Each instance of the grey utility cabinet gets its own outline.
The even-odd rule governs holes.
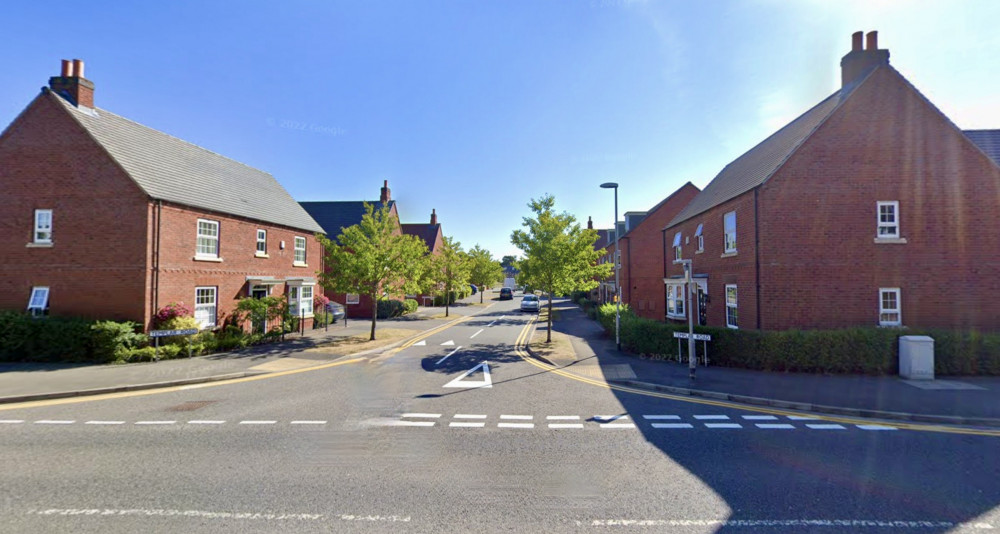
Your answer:
[[[899,341],[899,373],[902,378],[917,380],[934,380],[934,339],[928,336],[900,336]]]

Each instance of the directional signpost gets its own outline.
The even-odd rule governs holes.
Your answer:
[[[708,365],[707,341],[711,341],[711,335],[707,334],[692,333],[690,334],[686,332],[674,332],[673,337],[678,339],[678,353],[680,361],[683,361],[681,353],[681,339],[689,339],[695,341],[703,341],[704,356],[703,360],[703,364]]]

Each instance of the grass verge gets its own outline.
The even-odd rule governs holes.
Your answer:
[[[318,352],[335,355],[347,355],[388,345],[400,340],[417,334],[419,330],[386,328],[376,330],[376,340],[372,341],[368,340],[371,334],[367,333],[339,338],[306,350],[306,352]]]

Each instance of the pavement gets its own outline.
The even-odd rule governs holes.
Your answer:
[[[552,329],[565,335],[573,347],[575,359],[550,362],[566,372],[617,386],[761,406],[835,415],[943,424],[1000,427],[1000,377],[944,377],[931,381],[911,381],[892,376],[823,375],[767,372],[699,365],[695,380],[689,379],[687,363],[650,358],[618,351],[613,338],[569,300],[559,300],[554,305],[560,311]],[[287,341],[199,357],[120,365],[84,365],[17,363],[0,364],[0,404],[192,384],[308,367],[357,356],[340,356],[301,351],[338,338],[368,332],[369,321],[350,319],[346,327],[341,324],[287,337]],[[459,302],[448,319],[436,318],[444,308],[422,307],[411,316],[378,322],[378,328],[412,328],[415,335],[480,310],[478,294]],[[376,353],[407,341],[402,339],[393,344],[370,350]]]
[[[553,304],[559,309],[558,319],[553,323],[553,330],[568,336],[576,355],[576,361],[551,362],[568,372],[592,379],[603,376],[607,383],[640,389],[791,410],[835,415],[942,424],[1000,427],[1000,377],[947,376],[928,381],[904,380],[897,376],[827,375],[759,371],[711,366],[711,348],[709,344],[709,366],[698,365],[695,380],[690,379],[687,363],[635,355],[617,350],[613,335],[608,336],[597,322],[589,319],[581,309],[566,299]]]
[[[321,329],[308,330],[303,334],[287,333],[285,341],[256,346],[236,351],[210,354],[198,357],[125,364],[98,365],[46,363],[0,363],[0,404],[111,393],[210,382],[315,366],[357,356],[365,353],[346,356],[302,351],[345,337],[369,333],[371,324],[369,319],[348,319]],[[481,309],[478,294],[459,301],[457,306],[451,307],[449,319],[437,317],[444,312],[444,307],[422,307],[405,317],[377,321],[376,338],[380,329],[410,329],[414,336]],[[405,338],[391,344],[372,349],[367,352],[379,352],[405,342]],[[492,295],[487,292],[487,304]]]

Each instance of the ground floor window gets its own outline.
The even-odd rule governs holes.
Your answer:
[[[217,316],[217,287],[197,287],[196,291],[194,315],[201,329],[211,328],[216,326]]]
[[[879,326],[901,326],[901,292],[900,288],[880,288],[879,292],[880,296],[879,301]]]
[[[685,309],[684,283],[678,284],[669,284],[666,286],[667,296],[667,317],[677,319],[682,319],[686,318]]]
[[[301,284],[303,285],[289,285],[287,295],[289,307],[289,313],[294,317],[313,317],[314,285]]]
[[[726,292],[726,321],[727,327],[737,329],[738,325],[737,286],[734,284],[728,284],[725,286]]]
[[[27,310],[34,316],[46,315],[48,308],[49,287],[33,287],[29,301]]]

